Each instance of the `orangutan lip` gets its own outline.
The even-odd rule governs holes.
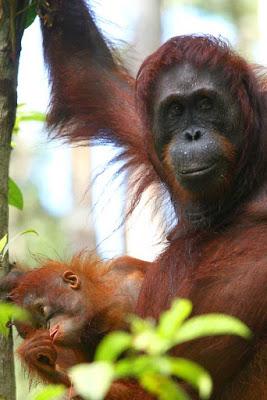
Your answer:
[[[215,167],[216,163],[213,163],[213,164],[207,167],[206,167],[195,169],[192,168],[191,170],[190,168],[188,169],[179,171],[180,174],[186,176],[192,176],[203,175],[201,174],[209,172]]]
[[[56,326],[51,329],[50,330],[50,336],[53,341],[54,341],[57,335],[59,328],[57,324]]]

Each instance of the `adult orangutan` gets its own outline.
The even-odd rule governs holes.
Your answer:
[[[254,331],[254,340],[248,343],[237,337],[208,338],[177,347],[173,354],[190,358],[200,363],[210,371],[214,381],[213,399],[231,400],[240,398],[248,400],[265,398],[267,391],[265,344],[267,321],[267,297],[265,293],[267,282],[267,224],[266,187],[267,153],[266,92],[263,78],[242,58],[232,51],[225,42],[210,36],[189,35],[172,38],[144,61],[135,80],[128,75],[97,28],[83,0],[48,0],[40,9],[46,62],[50,71],[51,89],[51,105],[48,121],[50,128],[57,131],[57,135],[75,141],[94,139],[115,143],[123,149],[119,158],[124,161],[129,174],[134,172],[135,192],[132,207],[137,204],[142,194],[152,183],[168,192],[179,221],[167,237],[168,244],[146,275],[140,294],[136,311],[141,316],[158,317],[174,297],[180,296],[192,299],[195,313],[224,312],[242,319]],[[265,379],[253,390],[253,378],[259,365]]]
[[[37,376],[46,382],[63,383],[70,388],[71,384],[66,372],[68,368],[78,363],[92,361],[96,346],[106,333],[116,329],[124,329],[127,325],[125,318],[127,314],[133,312],[148,263],[129,257],[122,257],[106,262],[101,262],[95,257],[77,255],[69,264],[50,260],[40,267],[32,270],[14,269],[4,278],[0,282],[0,290],[2,297],[20,306],[29,312],[31,319],[28,323],[15,322],[18,332],[24,340],[18,349],[18,353],[22,361],[28,368],[32,377]],[[122,390],[124,386],[118,383],[112,394]]]

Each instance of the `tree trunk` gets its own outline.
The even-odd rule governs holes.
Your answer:
[[[25,17],[25,13],[21,12],[16,19],[17,12],[24,9],[28,1],[16,0],[0,0],[0,240],[8,231],[8,186],[9,166],[11,147],[11,137],[15,118],[17,99],[17,77],[19,57]],[[12,333],[11,331],[9,337],[0,339],[0,400],[15,400],[16,396]],[[0,277],[7,273],[9,268],[8,259],[8,254],[4,259],[0,261]]]

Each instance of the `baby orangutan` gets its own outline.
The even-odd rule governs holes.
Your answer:
[[[65,370],[78,363],[92,361],[96,347],[101,339],[112,330],[126,328],[125,316],[134,311],[139,292],[148,263],[129,257],[122,257],[106,262],[100,262],[96,257],[79,256],[73,258],[69,264],[53,261],[47,261],[41,268],[25,271],[15,267],[7,276],[0,281],[0,292],[5,293],[6,299],[28,310],[31,316],[31,322],[27,324],[15,321],[16,328],[24,341],[18,349],[18,353],[22,361],[28,368],[32,376],[37,376],[45,382],[62,383],[68,387],[72,386]]]

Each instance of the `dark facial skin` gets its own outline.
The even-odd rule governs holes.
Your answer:
[[[171,169],[178,183],[185,189],[197,195],[216,190],[227,180],[228,172],[233,170],[233,165],[242,141],[242,132],[239,108],[235,101],[232,97],[228,88],[224,86],[223,77],[209,71],[199,70],[188,63],[176,66],[163,73],[158,82],[155,93],[153,127],[156,151],[161,161]]]

